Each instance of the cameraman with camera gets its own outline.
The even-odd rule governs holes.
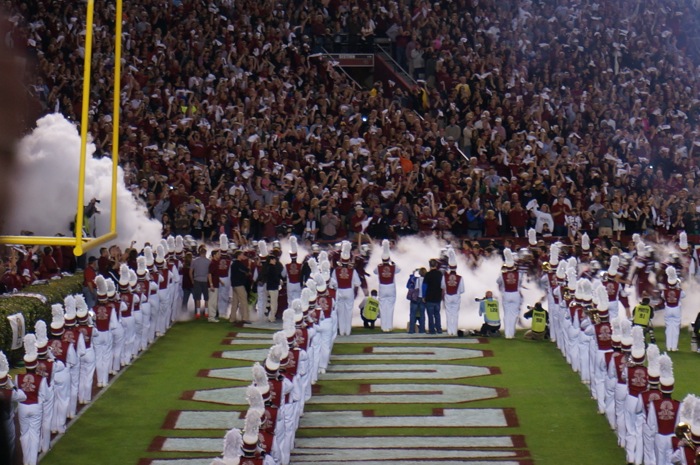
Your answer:
[[[533,307],[528,307],[528,311],[522,316],[526,319],[532,319],[532,328],[525,333],[524,338],[528,340],[543,340],[548,338],[549,334],[549,327],[548,325],[549,321],[548,312],[542,308],[541,302],[537,302]]]
[[[484,317],[484,322],[478,334],[484,337],[499,337],[501,324],[499,312],[499,305],[498,300],[494,299],[492,291],[487,291],[482,299],[476,298],[475,301],[480,302],[479,309],[479,315]]]

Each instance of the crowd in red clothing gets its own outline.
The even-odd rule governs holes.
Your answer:
[[[350,0],[313,3],[295,0],[233,1],[147,0],[125,3],[120,153],[127,183],[163,225],[163,235],[184,234],[210,241],[225,233],[238,243],[294,234],[303,239],[332,241],[364,234],[374,239],[415,234],[467,237],[521,237],[532,226],[540,236],[610,236],[700,231],[697,176],[698,120],[696,30],[698,13],[691,4],[661,1],[575,2],[422,1],[361,2]],[[82,48],[85,13],[80,5],[9,2],[11,32],[6,40],[28,50],[35,71],[31,89],[39,113],[58,111],[77,122],[81,102]],[[410,91],[388,82],[363,91],[318,51],[343,35],[350,44],[388,36],[396,59],[421,81]],[[91,133],[100,156],[110,153],[114,8],[96,11]]]

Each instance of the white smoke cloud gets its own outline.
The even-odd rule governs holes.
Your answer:
[[[80,155],[80,136],[76,126],[59,114],[51,114],[38,120],[36,129],[29,135],[22,139],[18,147],[19,165],[14,183],[16,205],[6,225],[6,234],[18,234],[23,230],[28,230],[37,235],[55,235],[59,233],[71,236],[70,223],[74,220],[77,198],[77,185]],[[149,218],[145,206],[137,201],[124,184],[124,174],[121,166],[118,170],[117,199],[117,225],[118,239],[114,242],[123,246],[135,239],[138,248],[147,241],[154,242],[161,238],[161,223]],[[108,232],[110,227],[112,162],[110,158],[94,159],[95,145],[89,142],[87,149],[85,204],[93,197],[101,201],[98,207],[100,214],[94,216],[96,235],[100,236]]]

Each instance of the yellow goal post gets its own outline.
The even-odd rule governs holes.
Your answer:
[[[87,153],[87,134],[89,122],[89,113],[94,12],[95,0],[87,0],[83,90],[82,99],[80,163],[79,170],[76,216],[74,237],[34,236],[0,236],[0,244],[44,245],[59,246],[74,246],[74,255],[79,256],[89,250],[117,238],[117,186],[119,151],[119,133],[122,36],[122,0],[116,0],[115,23],[114,78],[112,152],[111,206],[110,229],[108,233],[95,238],[84,237],[83,230],[85,190],[85,174]]]

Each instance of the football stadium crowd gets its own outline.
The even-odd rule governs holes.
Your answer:
[[[696,149],[699,145],[697,118],[697,12],[690,3],[652,2],[450,2],[260,1],[254,2],[149,0],[125,3],[120,154],[128,185],[143,199],[153,217],[163,222],[163,234],[185,234],[215,242],[222,232],[239,243],[294,234],[301,238],[334,241],[363,233],[374,239],[412,234],[451,233],[462,238],[523,236],[529,226],[543,236],[620,235],[699,232]],[[35,76],[31,87],[37,114],[59,111],[77,122],[81,105],[84,10],[78,5],[10,3],[10,32],[5,40],[28,51]],[[319,51],[326,49],[349,50],[376,37],[389,37],[395,57],[418,81],[403,87],[392,80],[363,90]],[[96,11],[90,131],[99,156],[110,154],[114,7]]]

